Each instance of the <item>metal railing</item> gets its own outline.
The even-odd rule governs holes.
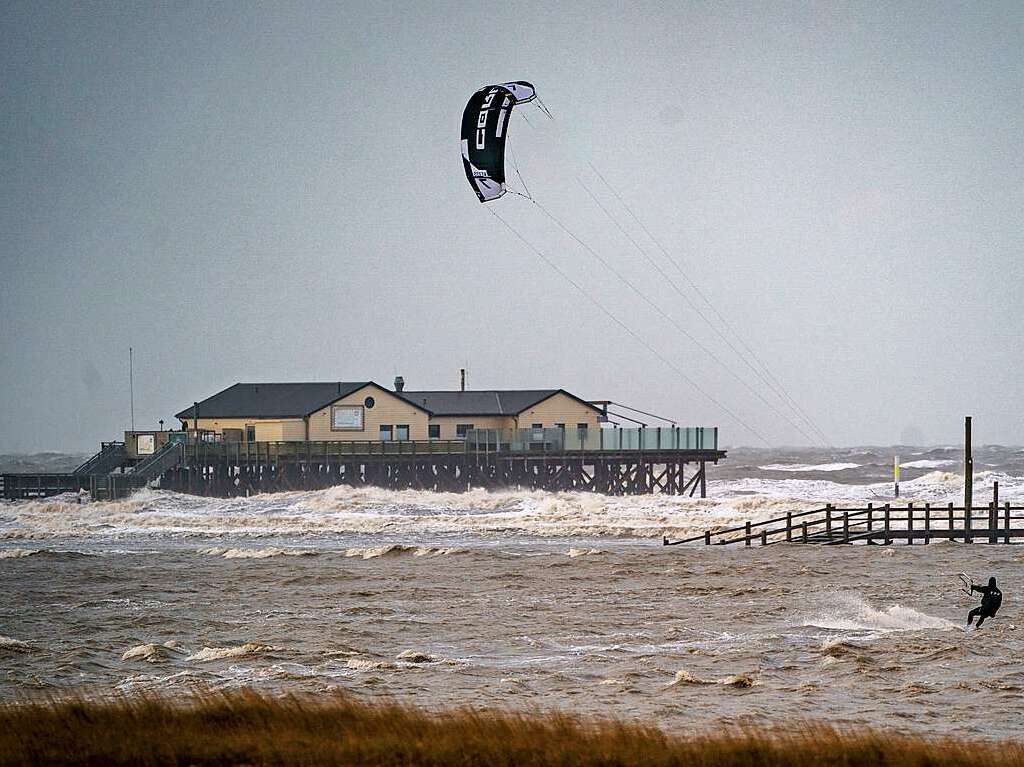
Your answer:
[[[113,441],[101,443],[101,450],[75,469],[71,474],[78,475],[105,474],[121,466],[124,461],[126,454],[125,443]]]
[[[679,450],[718,450],[718,427],[594,428],[561,428],[497,429],[475,429],[467,432],[465,443],[467,452],[564,452],[569,451],[600,452]]]

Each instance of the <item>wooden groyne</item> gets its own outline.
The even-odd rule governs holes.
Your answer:
[[[909,503],[900,506],[867,504],[863,507],[839,507],[828,504],[822,508],[792,512],[769,519],[726,528],[709,530],[697,536],[680,539],[663,538],[663,544],[669,546],[686,544],[764,546],[785,543],[830,545],[859,543],[888,545],[897,542],[928,544],[935,540],[946,540],[965,543],[1009,543],[1024,537],[1024,507],[1007,501],[1000,503],[997,482],[993,491],[993,498],[986,507],[925,503]]]

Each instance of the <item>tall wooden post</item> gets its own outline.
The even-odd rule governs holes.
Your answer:
[[[965,416],[964,460],[965,496],[964,507],[965,505],[965,516],[969,519],[971,515],[973,496],[973,467],[972,444],[972,416]]]

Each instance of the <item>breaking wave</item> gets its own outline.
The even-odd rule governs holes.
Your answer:
[[[861,464],[853,463],[826,463],[822,464],[773,464],[757,467],[764,471],[793,472],[797,473],[808,472],[833,472],[859,468]]]
[[[270,646],[252,642],[249,642],[239,646],[229,647],[203,647],[203,649],[185,659],[185,660],[203,662],[252,655],[274,649]]]
[[[226,559],[263,559],[280,556],[315,556],[319,552],[302,549],[287,549],[276,547],[258,548],[250,549],[242,548],[210,547],[199,550],[199,553],[209,555],[222,557]]]
[[[505,490],[452,493],[342,486],[313,491],[297,491],[224,499],[200,497],[144,488],[126,500],[82,503],[67,496],[0,504],[0,539],[18,541],[69,538],[141,536],[258,538],[274,536],[319,536],[343,534],[390,537],[427,536],[637,537],[642,538],[697,536],[705,530],[741,525],[745,522],[821,507],[826,503],[862,503],[890,498],[892,483],[853,484],[822,478],[746,476],[727,480],[710,480],[708,499],[657,495],[627,497],[578,492]],[[943,503],[962,499],[963,479],[958,473],[935,470],[901,483],[901,500]],[[1024,477],[984,470],[975,475],[975,493],[982,496],[996,479],[1007,496],[1024,491]],[[793,473],[836,472],[862,463],[836,462],[765,462],[763,468]],[[263,558],[270,549],[248,549],[237,546],[217,554],[226,558]],[[275,550],[268,556],[290,556],[293,550]],[[917,463],[938,463],[948,459],[928,457]]]
[[[829,604],[818,614],[806,620],[804,625],[827,629],[878,632],[886,633],[899,631],[934,630],[952,630],[960,627],[945,618],[928,615],[913,609],[894,604],[881,610],[873,606],[859,594],[852,592],[836,592],[828,596]],[[834,644],[823,648],[824,653],[830,655],[842,654],[852,648]]]
[[[5,653],[23,653],[32,651],[32,646],[28,643],[23,641],[0,635],[0,654]]]
[[[13,548],[9,549],[0,550],[0,559],[15,559],[28,557],[37,554],[41,553],[42,550],[36,549]]]
[[[417,557],[432,557],[463,553],[465,549],[453,547],[408,546],[397,544],[392,544],[374,547],[350,548],[345,551],[345,557],[355,557],[363,559],[369,559],[410,554]]]

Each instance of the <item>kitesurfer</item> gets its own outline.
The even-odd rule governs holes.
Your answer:
[[[990,577],[987,586],[979,586],[971,584],[970,588],[972,592],[976,591],[982,594],[982,601],[980,606],[971,610],[968,615],[968,625],[972,625],[975,617],[979,618],[976,627],[980,628],[985,618],[994,617],[1001,605],[1002,595],[996,584],[996,577]]]

